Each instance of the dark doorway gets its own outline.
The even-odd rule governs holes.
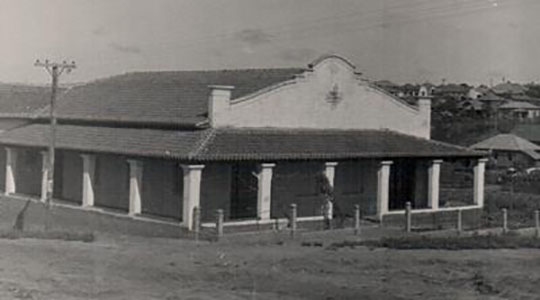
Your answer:
[[[232,166],[231,187],[231,197],[230,218],[231,220],[246,219],[253,219],[257,217],[257,204],[258,182],[257,177],[253,174],[256,172],[256,168],[255,164],[235,164]]]
[[[414,198],[415,200],[415,169],[416,165],[414,160],[396,160],[391,167],[390,177],[389,210],[395,210],[404,209],[406,202],[410,201],[412,206],[415,207]]]

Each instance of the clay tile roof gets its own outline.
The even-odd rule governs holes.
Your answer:
[[[38,111],[48,105],[50,100],[50,88],[37,86],[6,84],[0,84],[0,117],[34,117]]]
[[[122,154],[126,155],[168,157],[174,158],[181,157],[187,157],[193,148],[204,135],[205,131],[183,131],[125,128],[117,128],[90,126],[60,125],[57,129],[56,147],[59,149]],[[49,137],[49,126],[45,124],[33,124],[5,132],[0,137],[3,144],[8,145],[35,147],[47,147]]]
[[[504,104],[499,107],[499,109],[521,109],[536,110],[540,110],[540,107],[533,104],[527,102],[515,101],[511,101],[509,102]]]
[[[499,134],[470,146],[470,148],[475,149],[495,150],[518,151],[532,150],[535,151],[540,150],[540,146],[537,145],[527,140],[513,134]]]
[[[480,101],[502,101],[507,100],[491,91],[487,91],[486,93],[478,98],[476,98]]]
[[[238,98],[275,84],[292,79],[295,74],[301,73],[304,69],[294,68],[283,69],[262,69],[199,71],[138,72],[121,75],[99,80],[72,88],[59,98],[57,109],[59,119],[113,122],[138,123],[151,123],[193,126],[206,119],[209,91],[208,85],[233,85],[232,98]],[[42,115],[46,116],[47,112],[43,110]]]
[[[483,153],[475,152],[464,148],[443,143],[414,137],[385,130],[319,130],[297,129],[290,130],[270,129],[217,129],[197,153],[197,157],[202,160],[250,160],[255,159],[259,160],[286,159],[336,159],[369,158],[414,157],[482,156]]]
[[[174,130],[139,129],[65,125],[59,125],[57,131],[57,148],[62,149],[95,152],[101,152],[196,161],[261,160],[344,159],[367,158],[422,157],[434,158],[457,157],[479,157],[485,154],[456,146],[400,134],[385,130],[307,130],[259,129],[211,129],[184,131]],[[0,135],[0,143],[8,145],[46,148],[48,139],[48,124],[34,124],[8,131]]]
[[[501,83],[497,85],[492,88],[492,91],[498,94],[520,94],[525,93],[527,89],[521,85],[516,83],[513,83],[507,82],[505,83]]]

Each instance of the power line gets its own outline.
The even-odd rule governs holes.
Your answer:
[[[389,10],[393,10],[411,7],[410,3],[405,5],[403,1],[399,1],[400,5],[386,6],[382,9],[377,9],[357,11],[350,11],[344,14],[341,14],[312,19],[296,22],[262,28],[260,30],[265,32],[276,33],[282,32],[279,29],[290,31],[292,27],[304,25],[320,24],[327,21],[334,21],[337,19],[345,19],[345,18],[362,16],[364,17]],[[188,40],[189,43],[184,45],[195,44],[201,42],[211,42],[216,40],[214,39],[229,38],[233,37],[242,32],[237,30],[231,32],[213,35],[198,39]],[[415,0],[417,5],[424,3],[433,3],[435,0]]]
[[[349,24],[348,19],[353,18],[354,26],[354,30],[366,30],[382,26],[387,26],[395,24],[402,24],[425,20],[429,19],[433,16],[444,17],[460,15],[465,15],[471,13],[494,8],[493,3],[485,0],[474,0],[457,2],[453,1],[422,7],[422,4],[434,3],[434,0],[419,0],[413,5],[404,5],[402,1],[399,5],[385,6],[384,8],[365,11],[356,11],[336,16],[329,16],[308,21],[289,23],[285,25],[261,28],[261,32],[268,34],[271,41],[281,40],[288,36],[279,35],[286,33],[290,36],[305,32],[316,31],[315,37],[321,34],[316,32],[328,26],[324,24],[329,22],[340,23],[344,25]],[[186,43],[182,43],[181,48],[188,48],[237,37],[243,31],[234,31],[232,32],[210,36],[204,38],[191,40]],[[390,21],[379,21],[373,22],[373,19],[377,19],[388,15],[389,13],[398,15],[413,12],[416,14],[408,20],[401,19]],[[506,3],[514,0],[508,0],[504,3],[498,3],[497,8],[499,9],[504,7]],[[369,21],[357,23],[359,16]],[[341,34],[348,31],[341,30],[336,34]],[[304,26],[293,26],[305,24]]]
[[[462,15],[462,16],[474,13],[479,13],[491,8],[493,7],[478,3],[473,5],[468,6],[461,10],[457,11],[448,8],[440,9],[443,7],[435,8],[437,9],[432,8],[420,11],[420,13],[413,16],[399,19],[395,19],[391,21],[374,22],[358,26],[357,24],[350,24],[354,26],[348,30],[341,27],[339,31],[332,33],[332,35],[325,34],[323,37],[328,38],[334,37],[352,31],[362,31],[380,27],[419,22],[435,18],[440,19]],[[311,37],[314,35],[305,35],[303,36],[295,36],[295,40]],[[503,8],[503,6],[499,4],[498,8]]]

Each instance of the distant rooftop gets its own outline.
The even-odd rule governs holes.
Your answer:
[[[485,150],[492,150],[515,151],[524,151],[529,150],[536,151],[540,150],[540,146],[533,143],[529,141],[514,134],[501,134],[494,136],[470,146],[470,148],[474,149]]]

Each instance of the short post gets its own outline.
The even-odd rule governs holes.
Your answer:
[[[503,234],[507,233],[508,232],[507,215],[507,209],[505,208],[502,209],[503,221],[502,230]]]
[[[535,220],[535,234],[536,238],[540,238],[540,212],[539,210],[535,210],[534,214]]]
[[[196,242],[197,241],[199,240],[200,226],[200,208],[196,206],[196,207],[193,208],[193,229]]]
[[[406,220],[405,228],[406,232],[411,232],[411,202],[406,202],[405,216]]]
[[[354,229],[354,233],[355,235],[359,235],[360,231],[360,207],[357,203],[354,207],[354,214],[355,218]]]
[[[462,209],[458,209],[457,212],[457,234],[460,235],[462,231]]]
[[[224,213],[223,209],[218,209],[216,212],[216,235],[218,241],[223,235],[223,229]]]
[[[297,225],[297,205],[295,204],[291,204],[290,207],[290,220],[291,236],[294,237],[296,233]]]

